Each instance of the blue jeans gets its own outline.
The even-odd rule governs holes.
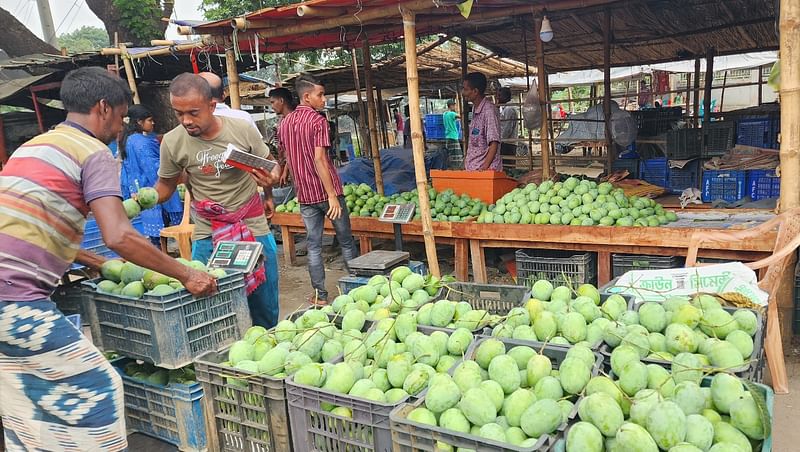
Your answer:
[[[308,268],[312,284],[317,296],[321,300],[327,300],[329,294],[325,288],[325,272],[322,255],[322,240],[326,215],[329,208],[328,201],[316,204],[300,205],[300,213],[307,231]],[[343,196],[338,197],[342,211],[340,217],[332,222],[337,239],[341,247],[343,260],[347,269],[347,262],[358,256],[352,234],[348,208]]]
[[[255,291],[248,296],[248,303],[253,325],[258,325],[268,329],[274,327],[279,319],[279,279],[277,257],[277,246],[273,234],[254,237],[263,245],[263,251],[266,279]],[[192,259],[207,263],[213,250],[212,238],[194,240],[192,248]]]

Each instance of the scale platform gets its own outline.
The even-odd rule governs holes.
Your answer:
[[[351,260],[347,263],[350,270],[355,276],[361,276],[388,275],[392,269],[402,265],[408,265],[410,257],[410,253],[403,251],[396,251],[376,250],[365,254]]]

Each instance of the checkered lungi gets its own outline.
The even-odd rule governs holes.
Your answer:
[[[447,150],[448,158],[448,169],[464,169],[464,158],[459,141],[451,139],[446,139],[445,144],[445,149]]]
[[[34,451],[84,452],[93,451],[123,451],[127,449],[122,382],[119,375],[101,353],[64,316],[50,300],[30,302],[0,302],[0,413],[4,430],[6,450],[10,452]]]

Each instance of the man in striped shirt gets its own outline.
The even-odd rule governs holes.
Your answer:
[[[49,298],[62,276],[79,253],[86,218],[91,211],[95,217],[107,246],[125,259],[177,279],[194,295],[204,295],[216,290],[215,280],[207,274],[179,264],[153,246],[131,226],[121,202],[118,168],[107,146],[120,132],[131,98],[130,90],[123,80],[99,68],[82,68],[68,74],[61,85],[61,99],[68,113],[66,120],[50,131],[32,139],[16,150],[0,174],[0,365],[0,409],[7,450],[73,450],[122,451],[127,447],[123,411],[123,392],[119,375],[103,356],[64,316]]]
[[[326,150],[331,145],[327,120],[320,112],[326,105],[324,86],[310,75],[302,74],[295,83],[297,93],[301,104],[281,121],[278,134],[281,146],[286,154],[300,206],[300,212],[307,230],[308,267],[314,293],[308,300],[315,304],[327,304],[328,293],[325,287],[325,272],[322,256],[322,240],[325,218],[329,218],[333,225],[342,250],[345,265],[357,255],[352,234],[348,210],[344,199],[341,180]]]

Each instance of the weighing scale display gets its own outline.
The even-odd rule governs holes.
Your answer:
[[[379,218],[380,221],[395,223],[406,223],[410,222],[414,215],[415,208],[415,204],[410,203],[408,204],[387,204]]]
[[[258,242],[244,242],[222,241],[217,243],[208,264],[209,267],[248,273],[252,272],[262,254],[263,246]]]

